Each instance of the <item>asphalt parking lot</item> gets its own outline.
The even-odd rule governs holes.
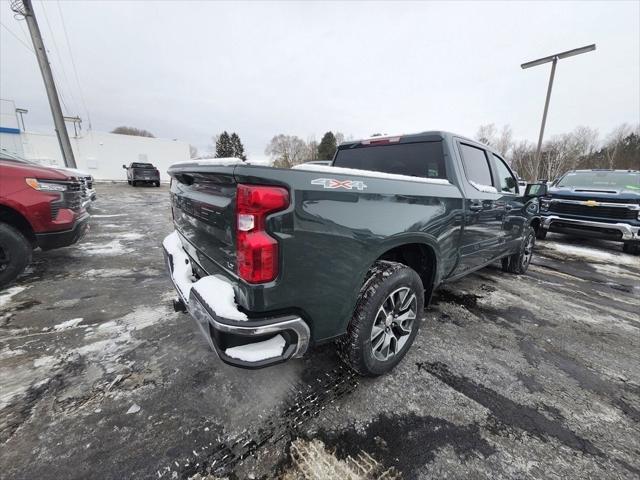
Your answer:
[[[412,349],[393,374],[377,379],[360,379],[342,367],[331,345],[316,348],[306,358],[260,371],[239,370],[222,364],[208,348],[191,319],[172,310],[173,289],[165,275],[160,242],[172,230],[167,188],[134,188],[120,184],[101,184],[89,234],[79,245],[34,255],[34,262],[14,285],[0,294],[0,459],[2,478],[207,478],[360,478],[639,478],[640,467],[640,258],[622,253],[619,244],[579,241],[552,234],[540,243],[527,276],[510,276],[493,266],[439,290]]]

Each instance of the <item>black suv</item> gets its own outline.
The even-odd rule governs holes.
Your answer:
[[[127,170],[127,181],[129,185],[136,186],[139,184],[150,183],[158,187],[160,186],[160,175],[158,169],[150,163],[132,162],[129,167],[123,165],[122,167]]]
[[[538,238],[545,238],[547,231],[599,238],[624,242],[623,250],[628,253],[640,254],[640,170],[616,170],[594,169],[570,171],[566,173],[548,187],[545,195],[540,198],[540,209],[542,217],[541,227],[537,233]]]

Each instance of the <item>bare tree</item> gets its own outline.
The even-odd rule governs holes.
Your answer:
[[[535,145],[527,140],[524,140],[517,143],[514,143],[511,152],[511,166],[520,176],[522,178],[528,181],[532,181],[536,180],[537,171],[535,161]]]
[[[313,161],[318,160],[318,143],[315,138],[315,136],[310,136],[307,141],[307,148],[308,156],[307,160],[309,161]]]
[[[120,126],[111,131],[111,133],[118,134],[136,136],[155,138],[155,136],[150,132],[146,130],[134,127],[124,126]]]
[[[608,169],[609,168],[614,168],[617,162],[619,154],[625,138],[629,136],[632,132],[632,127],[625,122],[614,129],[606,138],[604,151]]]
[[[303,140],[296,136],[292,136],[280,134],[274,136],[265,150],[265,154],[270,156],[274,166],[284,168],[290,168],[307,160],[309,155],[307,144]]]
[[[500,153],[503,157],[507,156],[513,147],[512,132],[510,125],[504,125],[502,129],[499,133],[494,124],[486,124],[479,127],[475,137],[478,141],[492,147]]]

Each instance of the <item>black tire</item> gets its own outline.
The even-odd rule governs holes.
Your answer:
[[[127,180],[128,185],[132,185],[132,182],[129,180]]]
[[[19,231],[13,227],[5,223],[0,222],[0,289],[11,283],[25,268],[31,262],[32,254],[32,246],[28,239]]]
[[[623,252],[628,253],[634,255],[640,255],[640,242],[636,241],[631,241],[633,242],[625,242],[623,245]]]
[[[544,240],[546,237],[548,232],[549,231],[545,229],[540,225],[535,231],[535,235],[537,239],[539,239]]]
[[[378,261],[371,268],[363,285],[350,323],[345,336],[339,340],[338,345],[340,356],[346,364],[359,374],[365,376],[379,376],[392,370],[403,358],[411,346],[417,334],[424,307],[424,288],[420,277],[414,270],[403,264],[386,261]],[[375,349],[374,341],[383,346]],[[393,346],[397,349],[392,355]],[[403,320],[398,320],[403,316],[407,317]],[[377,332],[373,333],[375,324]],[[384,350],[386,344],[386,356]]]
[[[522,241],[518,252],[502,259],[502,269],[506,272],[517,274],[524,274],[528,268],[533,254],[534,246],[535,248],[536,233],[533,227],[528,227]]]
[[[160,183],[158,180],[156,183],[155,181],[155,186],[158,187],[160,187]]]
[[[131,180],[131,184],[133,187],[137,187],[138,183],[137,181],[133,180],[132,182]]]

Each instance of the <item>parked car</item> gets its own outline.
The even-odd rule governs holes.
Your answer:
[[[49,167],[54,168],[64,172],[76,178],[80,181],[82,188],[82,198],[83,206],[89,207],[91,203],[97,199],[97,195],[94,186],[94,179],[92,175],[82,170],[78,169],[63,167]],[[18,155],[2,150],[0,153],[3,159],[35,165],[41,166],[40,163],[25,159]]]
[[[12,282],[30,262],[33,249],[38,248],[45,250],[67,246],[77,242],[88,230],[89,215],[83,206],[82,197],[82,184],[78,179],[58,169],[44,167],[32,162],[18,161],[2,153],[0,157],[0,288]]]
[[[539,221],[537,197],[525,197],[507,163],[492,148],[448,132],[428,132],[419,134],[351,141],[340,145],[331,166],[299,165],[294,170],[226,163],[186,162],[170,167],[171,199],[175,231],[162,242],[169,272],[179,296],[173,307],[190,313],[222,361],[239,367],[258,368],[301,356],[310,345],[337,340],[341,357],[362,375],[379,375],[389,371],[403,358],[417,334],[423,310],[438,285],[455,280],[498,260],[506,272],[524,274],[529,266],[535,242],[534,228]]]
[[[148,184],[150,183],[158,187],[160,186],[160,174],[157,168],[150,163],[133,162],[129,166],[123,165],[122,167],[127,170],[127,183],[135,187],[139,184]]]
[[[541,192],[540,205],[542,219],[541,227],[538,231],[538,238],[545,238],[548,231],[584,237],[594,237],[623,242],[623,250],[628,253],[640,254],[640,170],[616,170],[594,169],[592,170],[575,170],[566,173]]]
[[[93,202],[97,201],[97,195],[94,186],[94,179],[92,175],[84,171],[78,169],[57,167],[58,169],[68,173],[78,179],[81,183],[82,201],[84,207],[89,208]]]

